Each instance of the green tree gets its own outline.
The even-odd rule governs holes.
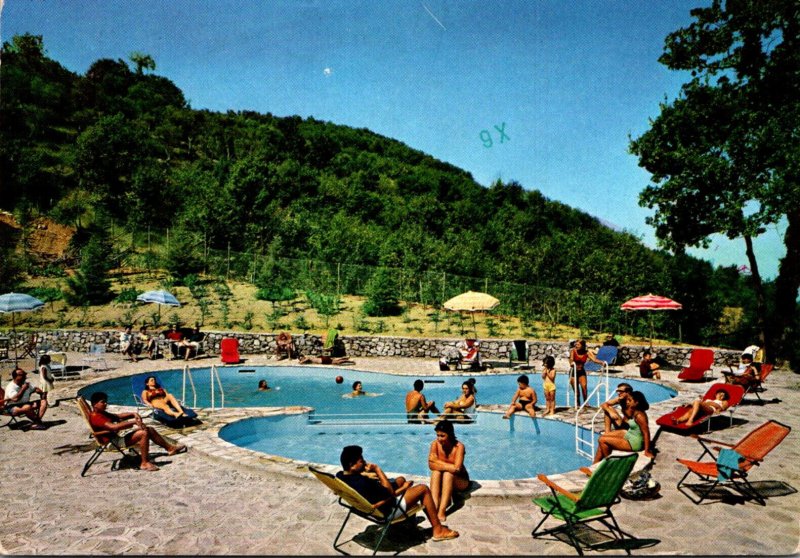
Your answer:
[[[797,298],[800,281],[800,55],[800,13],[794,0],[714,0],[710,7],[691,10],[695,22],[667,36],[660,62],[671,69],[693,73],[675,101],[661,104],[661,111],[647,132],[630,143],[631,152],[639,157],[639,164],[650,172],[652,184],[640,194],[640,205],[657,209],[650,221],[663,244],[680,252],[685,246],[706,246],[714,232],[743,239],[758,303],[762,346],[766,346],[768,356],[773,356],[773,344],[779,356],[785,355],[796,334]],[[774,312],[770,317],[751,239],[784,217],[788,224],[784,239],[787,252],[780,265],[775,291]]]
[[[134,63],[136,72],[138,75],[142,75],[144,68],[153,72],[156,68],[155,60],[151,56],[138,51],[134,51],[129,55],[129,59]]]
[[[108,278],[108,272],[111,267],[111,261],[109,257],[111,247],[104,234],[94,233],[81,251],[80,265],[74,276],[67,278],[67,285],[68,289],[65,293],[65,299],[71,306],[79,306],[103,304],[109,301],[112,297],[110,282]]]
[[[398,303],[398,299],[397,295],[398,287],[395,276],[392,271],[385,268],[378,268],[365,286],[365,290],[367,298],[363,305],[363,311],[368,316],[387,316],[398,315],[401,309]]]

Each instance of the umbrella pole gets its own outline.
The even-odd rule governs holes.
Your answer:
[[[14,341],[15,363],[15,369],[18,365],[18,346],[16,333],[15,328],[15,312],[12,312],[12,330],[14,334]]]

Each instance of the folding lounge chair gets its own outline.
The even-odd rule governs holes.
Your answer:
[[[691,381],[700,381],[705,379],[705,374],[710,371],[714,363],[714,351],[711,349],[694,349],[690,356],[689,366],[684,368],[678,376],[678,380]]]
[[[241,360],[239,353],[239,341],[235,338],[223,338],[220,343],[220,350],[221,362],[227,364],[238,364]]]
[[[605,362],[609,366],[613,365],[616,361],[618,353],[618,347],[609,345],[602,345],[599,349],[596,355],[597,359]],[[589,360],[588,359],[584,366],[585,370],[591,372],[600,372],[604,367],[601,365]]]
[[[356,515],[377,525],[382,528],[373,553],[375,555],[390,526],[407,520],[414,517],[423,507],[421,502],[392,519],[387,519],[394,514],[395,509],[387,516],[346,483],[331,474],[309,466],[309,471],[338,497],[338,504],[349,510],[333,542],[333,549],[342,554],[347,554],[339,548],[349,540],[337,545],[340,537],[351,515]]]
[[[476,339],[465,339],[464,346],[459,348],[460,357],[455,367],[462,370],[479,369],[481,368],[480,348],[480,342]]]
[[[196,423],[197,415],[194,410],[184,406],[182,401],[178,400],[186,416],[182,417],[173,417],[162,410],[153,407],[149,405],[142,400],[141,395],[145,388],[145,381],[150,376],[155,376],[159,385],[163,387],[164,385],[157,375],[152,373],[135,375],[131,377],[131,384],[134,400],[137,406],[141,409],[140,414],[150,413],[153,419],[171,428],[182,428],[190,424]]]
[[[751,393],[755,394],[759,400],[761,400],[760,393],[766,390],[763,386],[764,381],[774,369],[774,364],[763,364],[760,366],[759,377],[760,378],[751,380],[744,388],[744,395]],[[728,372],[723,372],[726,378],[732,374]]]
[[[689,430],[703,423],[707,423],[707,431],[710,431],[711,422],[711,418],[718,415],[710,414],[700,414],[692,424],[682,423],[675,424],[673,420],[680,417],[692,408],[692,405],[683,405],[660,417],[655,421],[658,425],[665,428],[683,431]],[[702,399],[713,399],[718,390],[723,390],[727,392],[728,396],[728,407],[725,411],[729,413],[731,427],[733,417],[736,407],[741,401],[745,393],[743,386],[721,383],[714,383],[703,396]],[[723,414],[719,413],[719,417]]]
[[[743,437],[740,441],[733,445],[726,443],[695,436],[703,448],[703,453],[695,460],[677,459],[677,461],[686,467],[687,471],[677,484],[677,488],[696,504],[701,503],[719,485],[729,486],[744,496],[750,496],[762,505],[766,505],[765,499],[757,492],[748,479],[748,473],[753,466],[760,465],[768,453],[780,444],[791,431],[791,427],[770,419]],[[683,485],[690,473],[694,473],[704,482],[700,485]],[[713,450],[718,452],[714,461],[699,461],[707,454],[714,458]],[[694,498],[689,486],[693,486],[698,489],[699,499]],[[707,443],[718,445],[708,447]]]
[[[108,370],[109,368],[106,358],[106,345],[101,343],[99,344],[91,343],[87,354],[84,358],[84,361],[88,363],[95,363],[89,365],[95,370]],[[102,367],[100,366],[102,362]]]
[[[509,354],[509,367],[516,369],[530,369],[530,356],[527,341],[523,339],[511,341],[512,342]]]
[[[124,444],[124,433],[101,430],[96,430],[92,425],[90,419],[91,412],[89,404],[82,396],[77,396],[76,401],[80,412],[88,427],[95,444],[94,452],[84,466],[80,476],[85,476],[88,470],[104,452],[119,452],[122,457],[113,460],[111,470],[117,469],[119,463],[122,458],[126,457],[125,450],[132,456],[137,455],[134,450],[135,446],[128,446]]]
[[[551,488],[552,496],[532,499],[545,515],[531,533],[536,538],[562,532],[580,555],[584,555],[582,547],[593,548],[593,544],[579,541],[580,525],[595,521],[599,521],[609,529],[610,533],[616,540],[633,539],[633,536],[621,530],[611,510],[612,506],[620,501],[619,494],[637,459],[637,453],[622,456],[613,455],[603,460],[593,473],[586,467],[580,469],[590,477],[582,492],[576,493],[570,492],[556,484],[545,475],[539,474],[537,478]],[[561,525],[542,531],[538,531],[550,516],[563,522]],[[625,547],[626,552],[630,555],[630,550]]]

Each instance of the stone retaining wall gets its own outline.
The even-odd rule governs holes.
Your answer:
[[[446,348],[456,346],[460,338],[447,338],[435,339],[381,336],[340,336],[348,356],[381,356],[412,357],[438,359]],[[119,330],[97,331],[55,330],[39,333],[39,343],[50,344],[53,351],[88,352],[90,343],[105,344],[108,352],[119,352]],[[233,337],[239,340],[241,354],[274,353],[276,333],[251,333],[206,331],[206,339],[203,345],[204,353],[217,356],[221,339],[225,337]],[[568,355],[568,343],[559,341],[529,341],[530,362],[538,367],[546,355],[566,359]],[[481,339],[482,359],[490,361],[508,361],[512,342],[506,339]],[[687,346],[658,347],[654,350],[661,359],[675,366],[686,366],[693,347]],[[322,340],[320,335],[312,334],[294,334],[295,345],[301,354],[317,355],[321,352]],[[638,362],[645,347],[640,345],[620,346],[618,363]],[[721,365],[738,360],[740,351],[715,348],[715,365]],[[589,347],[595,351],[599,345],[590,343]]]

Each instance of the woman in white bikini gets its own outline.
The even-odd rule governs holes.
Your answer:
[[[728,408],[729,404],[728,400],[729,396],[726,390],[720,389],[715,392],[713,399],[696,399],[692,404],[692,408],[683,415],[675,419],[675,424],[683,423],[692,424],[700,413],[701,411],[706,415],[715,415],[724,411]]]

